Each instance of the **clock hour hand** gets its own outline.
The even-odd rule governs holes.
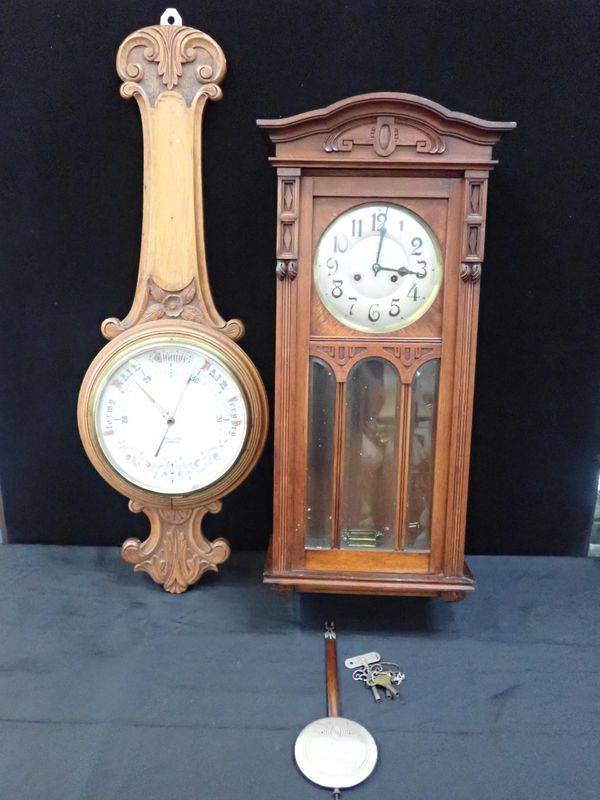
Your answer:
[[[373,267],[374,274],[377,275],[381,271],[386,271],[395,273],[402,277],[410,274],[419,277],[426,277],[418,271],[409,270],[409,269],[405,267],[395,268],[387,268],[383,267],[378,264],[374,264]]]

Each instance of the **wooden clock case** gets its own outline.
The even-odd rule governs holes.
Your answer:
[[[474,580],[464,561],[465,528],[480,275],[484,252],[488,174],[495,164],[491,152],[501,133],[514,127],[514,123],[493,122],[450,111],[424,98],[400,93],[374,93],[349,98],[324,108],[288,118],[257,121],[277,147],[272,162],[278,174],[277,291],[274,529],[263,580],[282,589],[343,593],[436,596],[457,601],[474,588]],[[399,465],[396,547],[390,551],[341,549],[340,544],[339,499],[344,417],[344,383],[350,369],[361,359],[375,356],[394,365],[407,392],[416,369],[430,358],[440,359],[440,367],[430,545],[426,551],[416,552],[402,548],[409,466],[407,445],[402,446]],[[313,279],[313,260],[317,244],[326,227],[342,212],[361,204],[384,201],[400,205],[419,215],[435,233],[443,253],[444,275],[442,287],[430,309],[414,323],[391,333],[367,333],[346,327],[328,312],[318,296]],[[333,372],[337,382],[331,548],[305,547],[307,492],[307,432],[309,405],[309,357],[321,358]],[[405,394],[399,414],[403,433],[407,432],[409,404]]]

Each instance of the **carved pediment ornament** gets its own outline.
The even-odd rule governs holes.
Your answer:
[[[417,153],[440,154],[445,151],[445,144],[442,138],[434,129],[423,122],[406,116],[387,116],[367,117],[350,122],[330,133],[324,141],[323,148],[326,152],[351,152],[356,145],[371,146],[379,157],[389,157],[399,147],[414,147]]]

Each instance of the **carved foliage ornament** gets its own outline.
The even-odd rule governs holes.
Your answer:
[[[182,593],[208,571],[218,571],[217,565],[226,561],[230,554],[230,547],[226,539],[220,538],[210,542],[204,536],[201,529],[202,518],[209,512],[218,513],[221,508],[221,502],[214,502],[204,507],[192,509],[146,508],[140,502],[130,501],[129,506],[134,513],[145,512],[152,524],[152,534],[143,542],[136,538],[126,539],[121,548],[123,559],[135,565],[134,572],[146,571],[156,583],[162,584],[165,590],[171,593]]]
[[[326,152],[351,152],[356,145],[371,146],[379,157],[389,157],[399,147],[414,148],[417,153],[440,154],[445,151],[445,143],[438,133],[424,122],[414,120],[408,117],[393,115],[395,116],[379,116],[374,119],[372,117],[356,120],[333,131],[324,141],[323,148]]]

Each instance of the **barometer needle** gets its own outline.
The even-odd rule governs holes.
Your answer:
[[[175,422],[175,415],[186,391],[194,376],[194,372],[192,371],[189,376],[182,391],[171,415],[167,415],[167,426],[158,447],[154,457],[158,457],[163,444],[166,438],[170,428]]]
[[[167,419],[169,419],[169,414],[162,407],[148,392],[134,377],[133,380],[134,383],[148,398],[156,407],[159,412]]]

